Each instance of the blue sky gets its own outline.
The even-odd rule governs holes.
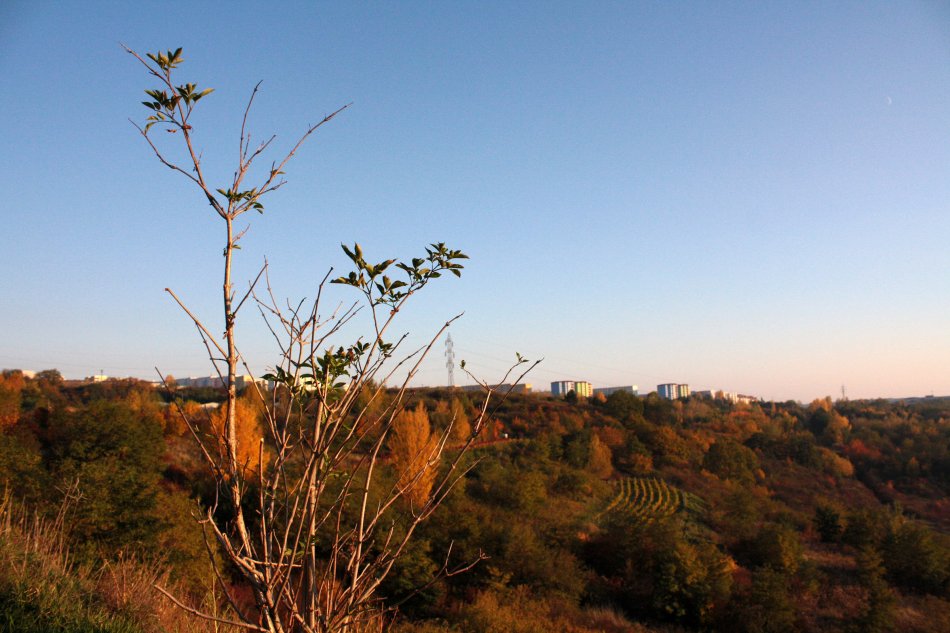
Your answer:
[[[473,257],[463,277],[435,285],[405,315],[400,327],[420,343],[449,316],[466,313],[452,329],[457,355],[486,380],[497,380],[514,352],[546,359],[528,380],[540,386],[559,379],[586,379],[599,386],[637,383],[645,392],[666,381],[805,401],[846,388],[850,397],[950,394],[950,8],[941,3],[284,3],[278,8],[250,3],[163,3],[161,12],[127,2],[47,3],[13,1],[0,6],[1,217],[0,262],[8,273],[0,287],[0,367],[59,368],[69,377],[94,373],[154,377],[153,365],[179,376],[211,373],[191,326],[162,289],[169,285],[211,323],[218,323],[222,229],[195,191],[156,162],[127,119],[143,120],[142,90],[153,85],[118,42],[143,52],[183,46],[186,59],[178,78],[215,88],[193,120],[208,172],[223,184],[231,172],[243,104],[256,81],[264,80],[250,122],[256,138],[277,133],[276,149],[285,149],[307,124],[346,103],[354,104],[310,141],[288,169],[288,183],[251,222],[236,273],[247,281],[267,255],[276,292],[281,297],[309,297],[329,266],[346,267],[339,243],[357,241],[378,257],[413,257],[427,243],[441,240]],[[256,317],[249,311],[241,328],[246,355],[261,369],[274,362],[270,344]],[[445,384],[441,352],[425,365],[416,384]],[[353,298],[334,288],[333,302]]]

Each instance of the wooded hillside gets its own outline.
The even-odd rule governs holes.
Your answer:
[[[399,607],[386,626],[398,632],[594,631],[947,631],[950,622],[950,400],[936,398],[911,401],[819,401],[738,405],[694,398],[677,402],[614,392],[611,397],[573,402],[532,394],[512,394],[498,406],[465,465],[472,468],[428,522],[382,587],[386,605]],[[6,630],[211,630],[163,600],[149,585],[173,583],[197,605],[213,604],[222,615],[232,607],[211,591],[205,539],[192,515],[217,494],[173,405],[205,418],[209,433],[215,423],[214,390],[161,391],[137,380],[67,386],[54,370],[29,378],[7,371],[0,381],[0,475],[7,486],[0,549],[0,625]],[[387,472],[378,485],[409,480],[405,503],[421,503],[429,493],[424,480],[413,480],[412,455],[452,422],[460,442],[477,403],[466,392],[444,389],[414,390],[382,463]],[[241,434],[261,436],[251,401],[240,416]]]

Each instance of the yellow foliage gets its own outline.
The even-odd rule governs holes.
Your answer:
[[[824,469],[827,473],[836,477],[851,477],[854,473],[854,467],[848,458],[837,455],[835,452],[823,447],[818,447]]]
[[[163,412],[164,418],[163,427],[165,435],[183,436],[188,430],[185,418],[192,424],[199,426],[207,426],[201,423],[207,419],[207,414],[202,408],[200,404],[191,400],[187,400],[179,406],[172,404],[164,408]],[[185,420],[181,415],[184,414]]]
[[[136,388],[130,390],[126,396],[125,401],[129,408],[150,423],[165,428],[165,419],[157,395],[153,389],[149,388]]]
[[[235,404],[236,450],[238,464],[250,474],[259,473],[261,443],[264,437],[262,421],[263,407],[258,397],[252,390],[248,388],[237,400]],[[227,407],[223,404],[211,414],[211,425],[214,433],[221,443],[220,450],[227,451],[224,443]],[[265,442],[263,456],[265,466],[270,456],[270,451]]]
[[[597,435],[592,435],[590,446],[589,467],[590,471],[597,476],[606,479],[613,473],[612,458],[612,453],[610,447],[600,440]]]
[[[394,468],[398,477],[398,484],[412,507],[418,508],[428,502],[437,473],[438,463],[435,454],[439,438],[432,433],[430,422],[424,404],[420,402],[414,410],[402,410],[396,417],[389,442]]]
[[[842,442],[847,433],[851,430],[851,424],[848,418],[835,412],[831,412],[831,415],[828,424],[825,429],[824,434],[832,443],[837,443]]]
[[[468,440],[471,433],[471,425],[465,411],[464,407],[458,399],[453,399],[451,405],[451,414],[453,418],[453,424],[451,438],[452,442],[464,442]]]

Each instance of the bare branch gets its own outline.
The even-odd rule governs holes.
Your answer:
[[[204,613],[190,606],[183,603],[158,584],[152,586],[178,607],[187,612],[199,618],[221,624],[225,624],[253,631],[259,631],[265,633],[272,633],[272,630],[263,628],[253,624],[221,618]]]
[[[192,320],[198,329],[206,335],[210,341],[214,344],[216,348],[223,356],[227,356],[227,352],[221,347],[210,333],[196,316],[190,311],[170,288],[165,288],[165,291],[171,295],[178,304]]]

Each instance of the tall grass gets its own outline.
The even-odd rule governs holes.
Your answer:
[[[201,633],[212,631],[223,633],[226,629],[195,620],[162,598],[154,585],[169,586],[168,570],[156,563],[144,563],[129,557],[118,556],[117,560],[98,565],[80,564],[72,561],[63,528],[65,510],[55,521],[45,521],[22,508],[5,495],[0,502],[0,631],[23,633]]]
[[[392,628],[392,633],[625,633],[646,633],[650,630],[638,624],[629,622],[623,615],[613,609],[596,607],[581,607],[571,601],[562,598],[537,596],[526,586],[503,590],[490,590],[479,593],[470,604],[463,605],[453,618],[454,622],[427,622],[423,623],[399,622]]]

